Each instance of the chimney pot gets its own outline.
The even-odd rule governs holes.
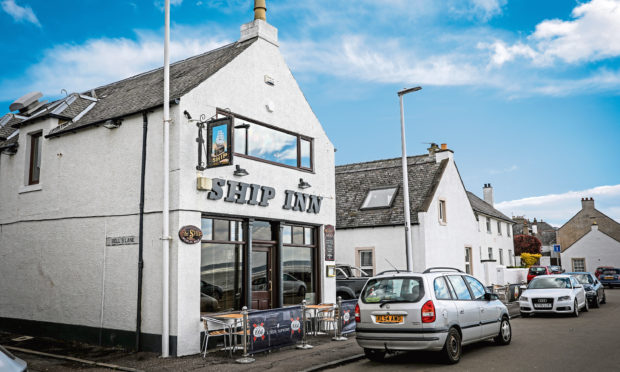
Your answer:
[[[259,19],[265,21],[266,21],[266,0],[255,0],[254,3],[255,3],[254,8],[254,14],[255,12],[254,18],[255,20]]]
[[[446,143],[442,143],[441,146],[441,150],[447,150],[447,145]]]

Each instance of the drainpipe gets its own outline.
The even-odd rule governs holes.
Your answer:
[[[143,263],[143,235],[144,229],[143,229],[145,182],[146,156],[147,141],[148,119],[147,112],[143,112],[143,127],[142,150],[141,173],[140,200],[139,209],[140,207],[139,218],[139,247],[138,270],[138,281],[137,306],[136,329],[136,351],[140,351],[141,345],[141,309],[142,295]]]
[[[169,125],[170,121],[169,104],[170,98],[169,75],[170,71],[169,60],[170,24],[170,0],[165,0],[165,31],[164,54],[164,87],[163,110],[163,182],[163,208],[162,213],[163,217],[162,226],[162,256],[163,260],[162,275],[162,354],[161,356],[165,358],[169,356],[169,249],[171,237],[169,235]]]

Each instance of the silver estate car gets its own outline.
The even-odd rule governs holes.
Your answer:
[[[511,342],[511,328],[508,310],[495,294],[489,293],[482,283],[472,276],[452,268],[429,268],[422,273],[406,272],[391,272],[370,278],[362,291],[355,310],[357,343],[363,348],[367,357],[375,361],[382,361],[388,352],[408,350],[431,350],[442,351],[447,363],[456,363],[461,359],[462,345],[493,338],[497,344],[506,345]]]

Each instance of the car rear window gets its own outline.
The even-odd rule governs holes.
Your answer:
[[[543,267],[531,267],[529,271],[530,274],[533,274],[538,275],[546,273],[546,269]]]
[[[603,270],[602,274],[620,274],[620,269],[606,269],[604,270]]]
[[[388,278],[382,278],[370,279],[366,285],[361,297],[363,303],[398,302],[419,302],[424,296],[423,278],[419,277],[390,277]]]

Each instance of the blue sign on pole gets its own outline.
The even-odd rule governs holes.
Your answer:
[[[556,244],[552,247],[554,248],[554,252],[561,252],[561,248],[559,244]]]

